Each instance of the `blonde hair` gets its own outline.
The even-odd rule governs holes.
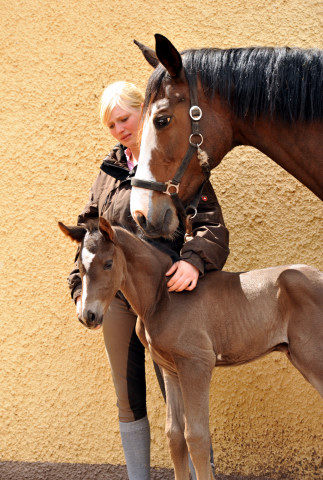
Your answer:
[[[123,81],[119,81],[109,85],[103,92],[100,103],[100,118],[102,126],[108,126],[108,123],[111,112],[116,105],[127,111],[136,110],[140,110],[141,106],[144,101],[144,97],[140,89],[135,85],[131,83]]]

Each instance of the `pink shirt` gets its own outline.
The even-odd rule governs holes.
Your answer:
[[[125,151],[125,153],[127,161],[127,166],[128,164],[129,171],[131,171],[137,163],[133,157],[132,153],[129,147]]]

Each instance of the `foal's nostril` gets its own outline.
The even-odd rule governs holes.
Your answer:
[[[87,314],[87,319],[88,323],[94,323],[96,319],[96,316],[94,312],[90,311],[88,311]]]
[[[140,227],[142,227],[144,230],[147,226],[147,224],[146,217],[139,211],[135,211],[134,213],[134,217],[137,221]]]

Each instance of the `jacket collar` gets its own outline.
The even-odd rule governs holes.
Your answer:
[[[112,150],[105,158],[102,163],[100,169],[104,171],[107,174],[115,178],[124,179],[130,177],[134,175],[137,168],[137,164],[130,173],[129,170],[125,153],[126,147],[121,144],[117,144]]]
[[[124,169],[128,171],[127,160],[125,153],[126,147],[119,143],[118,143],[104,159],[102,164],[101,167],[103,169],[102,167],[110,167],[108,166],[118,167]]]

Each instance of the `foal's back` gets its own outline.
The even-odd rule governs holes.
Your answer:
[[[214,365],[230,365],[248,362],[276,349],[288,351],[291,338],[297,334],[301,339],[307,330],[316,329],[318,338],[322,337],[323,346],[323,274],[311,267],[295,265],[275,267],[240,273],[217,271],[208,273],[199,281],[195,291],[170,294],[169,300],[163,299],[153,318],[145,322],[154,349],[169,355],[176,355],[214,358]]]

